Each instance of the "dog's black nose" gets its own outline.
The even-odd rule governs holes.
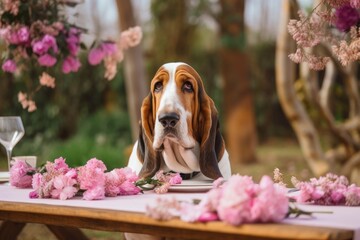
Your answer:
[[[171,128],[175,127],[180,118],[179,114],[178,114],[174,112],[172,112],[168,113],[160,114],[158,118],[160,122],[164,128]]]

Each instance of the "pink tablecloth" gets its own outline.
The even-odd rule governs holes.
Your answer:
[[[158,197],[174,197],[180,200],[200,199],[205,195],[202,193],[169,193],[162,195],[155,194],[150,192],[141,195],[131,196],[122,196],[96,201],[87,201],[76,198],[68,200],[42,199],[31,199],[27,196],[31,190],[27,189],[19,189],[3,184],[0,187],[0,201],[6,201],[28,203],[42,204],[63,206],[82,207],[98,209],[103,209],[123,211],[138,212],[143,213],[147,204],[153,204]],[[285,219],[282,223],[286,224],[290,224],[337,228],[353,230],[354,232],[354,240],[360,240],[360,207],[328,206],[298,205],[301,209],[309,211],[331,211],[333,214],[316,214],[312,217],[305,217]]]

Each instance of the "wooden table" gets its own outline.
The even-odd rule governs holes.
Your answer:
[[[37,223],[46,224],[53,233],[60,239],[87,239],[78,228],[85,228],[97,230],[128,232],[132,232],[180,238],[189,239],[219,239],[223,240],[230,239],[248,239],[308,239],[317,240],[330,239],[336,239],[340,240],[353,238],[353,231],[340,229],[281,224],[246,224],[236,227],[227,225],[221,222],[201,223],[187,223],[176,219],[162,222],[146,217],[144,214],[138,213],[79,207],[57,206],[42,204],[34,204],[4,201],[0,201],[0,220],[4,221],[0,229],[0,239],[4,240],[9,239],[15,239],[22,229],[25,223]]]

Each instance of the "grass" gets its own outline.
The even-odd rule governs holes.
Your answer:
[[[258,162],[248,165],[244,165],[232,163],[233,173],[238,173],[242,175],[248,175],[253,177],[255,181],[259,181],[262,175],[267,175],[272,176],[274,168],[279,168],[284,175],[285,182],[289,184],[291,176],[295,176],[299,179],[307,179],[312,176],[310,171],[304,159],[300,148],[296,141],[287,139],[275,139],[259,146],[257,150]],[[56,239],[52,234],[45,226],[37,224],[28,224],[22,232],[18,239],[19,240],[43,240],[41,239],[51,240]],[[123,239],[122,233],[107,232],[83,229],[84,233],[91,239],[104,240]],[[86,152],[87,151],[97,154],[95,149],[90,149],[86,147],[80,147],[74,144],[81,140],[76,139],[62,147],[56,144],[54,149],[61,149],[63,153],[74,149],[80,152]],[[123,151],[119,149],[115,150],[108,149],[104,146],[101,146],[105,155],[109,151],[115,151],[120,154]],[[116,154],[113,155],[109,153],[109,159],[116,159]],[[6,166],[6,162],[2,161],[1,166]],[[80,153],[79,154],[78,158],[82,158]]]

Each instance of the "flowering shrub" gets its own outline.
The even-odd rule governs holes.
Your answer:
[[[317,179],[315,178],[311,178],[310,181],[299,181],[294,177],[292,177],[292,183],[300,192],[294,196],[296,201],[301,203],[308,202],[320,205],[339,205],[356,206],[360,206],[360,187],[358,187],[354,184],[350,185],[348,179],[344,176],[340,176],[330,173]]]
[[[179,173],[166,173],[159,171],[154,178],[140,179],[134,171],[127,167],[118,169],[114,169],[110,172],[106,172],[107,168],[102,161],[95,158],[91,159],[83,166],[75,168],[70,168],[66,163],[65,159],[60,157],[51,162],[47,162],[44,166],[39,169],[35,169],[25,162],[21,160],[15,160],[10,170],[10,185],[21,188],[33,188],[29,195],[32,198],[52,198],[64,200],[72,198],[78,194],[82,194],[83,199],[88,200],[98,200],[107,197],[113,197],[121,195],[134,195],[138,194],[144,190],[150,190],[155,189],[155,193],[165,193],[171,185],[178,184],[182,181]]]
[[[360,32],[358,27],[360,20],[360,0],[323,0],[307,15],[301,11],[299,14],[300,20],[290,20],[288,27],[289,32],[297,43],[297,49],[295,53],[289,55],[290,59],[297,63],[304,62],[308,63],[310,68],[317,70],[323,69],[330,58],[326,56],[315,55],[310,49],[322,43],[331,45],[332,52],[344,66],[350,63],[360,59],[360,40],[359,36]]]
[[[206,195],[198,204],[187,202],[180,202],[175,199],[171,199],[159,198],[155,206],[147,206],[147,215],[153,218],[161,220],[167,220],[176,217],[180,217],[183,221],[192,222],[198,221],[203,222],[219,220],[223,221],[232,225],[238,225],[243,223],[262,222],[274,222],[282,220],[287,214],[289,209],[288,198],[286,195],[287,189],[281,185],[275,184],[268,176],[264,176],[261,180],[259,184],[254,183],[251,177],[238,175],[234,175],[225,183],[222,178],[217,179],[213,184],[213,188]]]
[[[81,42],[81,38],[86,30],[68,22],[64,14],[66,7],[76,4],[72,1],[62,1],[58,0],[38,1],[3,0],[1,3],[2,10],[0,13],[0,38],[3,39],[7,46],[7,51],[4,55],[2,66],[2,71],[20,75],[29,75],[23,72],[31,70],[31,68],[39,67],[43,72],[39,77],[39,82],[35,79],[29,79],[27,85],[32,87],[29,93],[19,92],[18,99],[23,108],[31,112],[36,110],[36,105],[32,96],[42,87],[55,88],[55,78],[49,75],[50,68],[60,67],[64,74],[78,71],[81,66],[79,58],[80,48],[86,49],[85,45]],[[119,40],[115,41],[98,41],[93,44],[88,56],[88,60],[91,65],[96,65],[103,62],[105,69],[105,78],[109,80],[113,79],[117,72],[117,63],[123,61],[124,51],[129,48],[138,45],[142,37],[142,33],[140,27],[135,27],[121,33]],[[38,76],[29,76],[33,78]]]

